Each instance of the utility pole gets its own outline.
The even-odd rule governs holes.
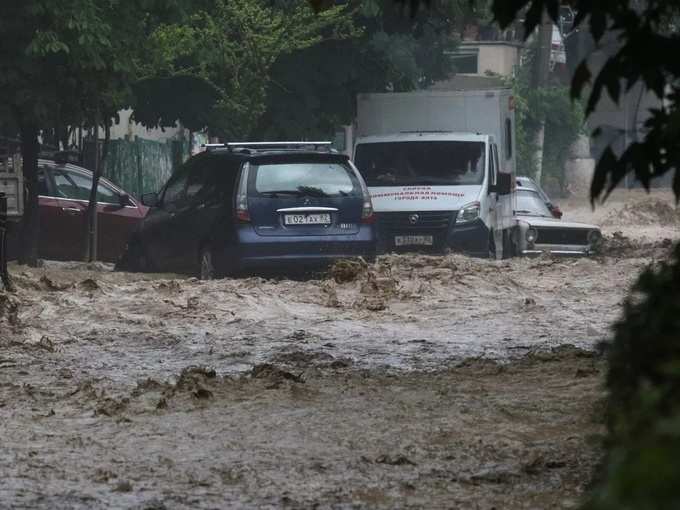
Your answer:
[[[92,184],[87,212],[86,225],[86,241],[85,262],[93,262],[97,260],[98,228],[97,191],[100,173],[100,157],[98,140],[100,115],[99,107],[98,106],[95,112],[94,140],[95,154]]]
[[[548,85],[550,69],[550,60],[552,40],[553,23],[546,11],[544,11],[538,33],[538,44],[537,51],[534,63],[534,72],[532,78],[532,86],[536,90],[546,87]],[[536,160],[536,179],[539,184],[541,183],[542,173],[545,131],[545,116],[539,120],[539,128],[536,134],[535,142],[536,148],[535,158]]]

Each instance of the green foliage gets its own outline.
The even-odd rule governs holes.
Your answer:
[[[160,2],[111,0],[103,3],[90,0],[76,0],[65,2],[54,0],[27,0],[3,5],[3,12],[0,18],[0,94],[14,117],[39,126],[54,125],[55,121],[79,123],[97,107],[114,112],[129,92],[127,85],[138,68],[139,49],[145,33],[144,7],[154,10]]]
[[[613,341],[604,344],[609,362],[607,388],[609,393],[607,417],[608,431],[608,452],[605,467],[605,477],[595,490],[586,506],[587,510],[642,509],[672,509],[680,507],[680,401],[680,295],[680,244],[672,261],[662,264],[656,269],[648,269],[641,275],[625,305],[623,318],[615,325]]]
[[[606,457],[603,471],[585,506],[587,510],[671,509],[680,508],[680,350],[680,245],[676,245],[673,260],[642,274],[625,305],[623,318],[616,324],[614,338],[604,346],[609,358]],[[646,122],[644,140],[630,144],[619,156],[610,148],[606,149],[597,165],[591,189],[591,200],[609,193],[630,172],[648,188],[652,178],[675,170],[673,185],[676,198],[680,199],[680,108],[680,69],[675,56],[680,48],[680,34],[677,21],[680,17],[680,2],[668,0],[636,2],[578,0],[573,4],[577,10],[576,25],[584,24],[596,42],[603,42],[607,28],[616,28],[616,49],[594,78],[585,61],[578,66],[573,77],[571,91],[573,97],[580,97],[588,87],[590,94],[585,111],[591,114],[605,90],[616,102],[624,92],[640,81],[664,102]],[[555,20],[560,4],[559,0],[494,0],[494,12],[501,24],[508,24],[526,7],[525,26],[530,33],[539,21],[544,7]]]
[[[316,15],[307,2],[301,0],[287,3],[285,10],[263,0],[214,0],[210,9],[196,11],[183,22],[159,26],[152,34],[148,73],[172,76],[187,75],[200,77],[215,87],[220,95],[211,112],[208,124],[214,134],[233,139],[244,138],[252,131],[265,109],[267,90],[270,83],[272,66],[282,55],[312,47],[324,41],[351,38],[358,33],[352,22],[351,13],[347,7],[334,7]]]
[[[553,85],[538,89],[531,86],[532,52],[530,52],[515,76],[505,81],[512,88],[515,99],[517,158],[518,171],[525,175],[534,176],[537,168],[535,139],[541,119],[545,119],[545,134],[543,154],[542,181],[555,189],[565,190],[566,182],[564,170],[571,146],[583,132],[584,118],[583,106],[579,100],[571,100],[568,88],[561,85]]]
[[[352,12],[352,22],[358,30],[354,37],[329,41],[281,56],[272,68],[272,76],[267,95],[267,109],[254,134],[256,138],[329,137],[339,125],[350,123],[354,117],[356,93],[362,92],[407,91],[428,86],[435,81],[446,78],[451,73],[451,63],[445,52],[456,47],[451,31],[455,26],[454,20],[462,20],[464,16],[474,10],[476,3],[465,0],[444,0],[431,3],[427,9],[421,8],[412,16],[407,8],[390,0],[368,0],[360,3]]]
[[[575,25],[585,25],[596,42],[602,42],[608,28],[616,28],[617,49],[594,78],[585,60],[578,66],[572,81],[571,93],[573,97],[579,97],[590,90],[585,114],[592,112],[605,91],[615,101],[619,100],[623,92],[639,82],[663,100],[663,105],[652,112],[644,127],[646,134],[642,141],[631,143],[623,154],[617,155],[612,148],[607,148],[597,165],[591,188],[591,198],[606,197],[630,172],[648,188],[652,178],[674,171],[673,187],[676,197],[680,198],[680,153],[680,71],[675,56],[680,50],[680,34],[677,21],[680,17],[680,2],[669,0],[642,2],[610,0],[594,2],[587,0],[576,0],[573,4],[577,12]],[[504,26],[510,23],[523,11],[526,30],[530,34],[540,21],[541,14],[545,8],[553,19],[557,19],[560,0],[494,0],[493,10],[497,20]]]

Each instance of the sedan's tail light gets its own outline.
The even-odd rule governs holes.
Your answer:
[[[240,178],[235,199],[235,216],[238,221],[244,223],[249,223],[251,220],[248,208],[248,193],[247,195],[248,185],[249,164],[247,161],[243,167]]]

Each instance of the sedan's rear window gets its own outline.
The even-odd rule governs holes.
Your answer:
[[[262,195],[285,194],[294,194],[328,196],[344,196],[360,194],[360,185],[351,168],[342,164],[331,162],[314,162],[310,163],[281,163],[265,164],[254,167],[254,185],[256,193]]]

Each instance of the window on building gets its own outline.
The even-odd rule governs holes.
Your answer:
[[[461,74],[479,74],[478,49],[465,49],[454,52],[450,56],[455,72]]]

